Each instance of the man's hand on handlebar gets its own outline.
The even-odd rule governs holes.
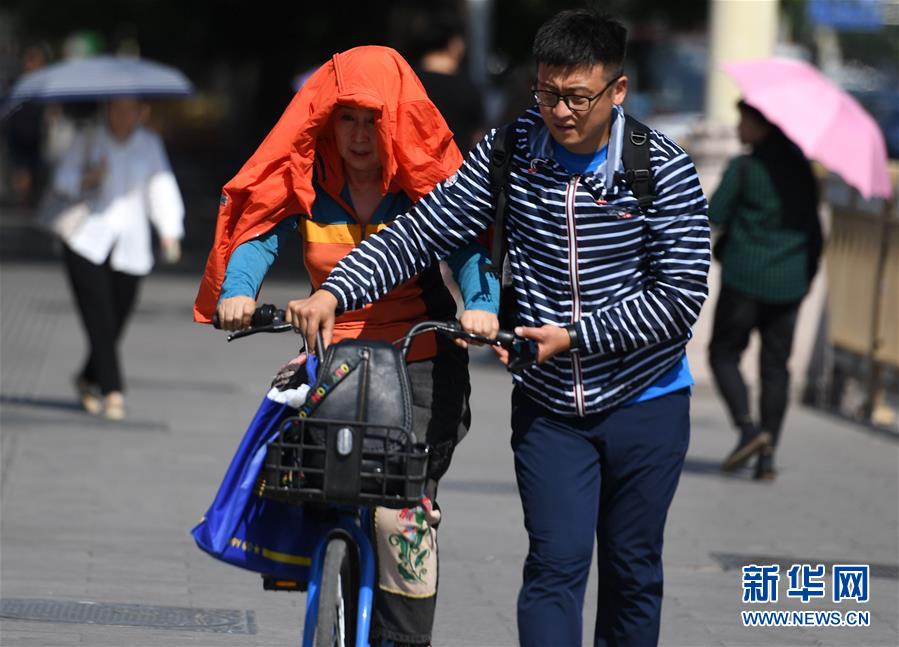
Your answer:
[[[463,330],[470,333],[477,334],[492,339],[496,337],[500,329],[499,322],[497,316],[491,312],[480,310],[465,310],[462,314],[459,321]],[[469,343],[477,345],[482,345],[474,341],[470,342],[462,339],[455,339],[454,342],[459,346],[466,349]]]
[[[319,331],[322,336],[324,346],[328,347],[331,343],[335,319],[335,315],[338,304],[337,299],[329,292],[325,290],[317,290],[308,298],[290,301],[286,309],[286,320],[299,333],[305,336],[307,347],[310,351],[315,351],[316,335]]]
[[[241,295],[224,299],[218,302],[216,311],[221,329],[232,332],[242,330],[250,327],[252,317],[256,307],[256,301],[248,296]]]
[[[558,354],[569,350],[571,341],[568,331],[563,328],[548,324],[538,327],[516,327],[514,331],[517,336],[533,340],[537,345],[537,363],[542,363]]]

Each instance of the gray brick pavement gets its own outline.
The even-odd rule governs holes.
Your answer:
[[[272,371],[294,348],[290,336],[265,336],[230,345],[219,335],[189,323],[196,276],[153,275],[144,286],[141,305],[124,342],[123,357],[129,388],[129,419],[121,424],[105,423],[77,411],[69,382],[82,353],[81,336],[59,266],[4,264],[0,268],[0,449],[2,463],[2,516],[0,520],[0,594],[5,599],[37,599],[251,611],[257,633],[232,635],[195,631],[5,620],[0,628],[2,645],[258,645],[297,644],[304,596],[263,592],[256,576],[219,564],[195,548],[188,531],[211,500],[218,482]],[[745,476],[721,477],[716,465],[734,440],[717,399],[701,384],[693,401],[693,435],[687,466],[670,515],[666,543],[666,589],[662,637],[663,645],[897,645],[897,595],[899,467],[896,442],[799,407],[791,409],[780,458],[781,477],[774,484],[756,484]],[[508,377],[475,361],[473,409],[476,421],[442,486],[441,593],[434,644],[483,647],[515,644],[515,599],[526,545],[508,446]],[[764,556],[787,562],[857,562],[878,564],[885,576],[872,578],[870,629],[745,629],[741,624],[739,557]],[[263,296],[277,303],[307,290],[273,282],[265,286]],[[588,595],[585,636],[592,636],[593,595]],[[771,608],[790,609],[803,606],[789,600]],[[812,602],[809,608],[835,609],[833,604]]]

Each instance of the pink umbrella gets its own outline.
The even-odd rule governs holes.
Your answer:
[[[838,174],[865,197],[890,197],[892,193],[884,136],[877,123],[857,101],[809,64],[795,59],[770,58],[727,63],[722,66],[724,71],[735,79],[746,102],[760,111],[798,145],[809,158],[815,159],[832,171]]]

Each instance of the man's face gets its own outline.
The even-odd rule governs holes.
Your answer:
[[[616,69],[606,70],[602,64],[580,67],[552,66],[541,64],[537,68],[536,90],[552,91],[562,95],[579,95],[585,97],[592,97],[606,88],[604,92],[591,101],[586,109],[581,111],[571,110],[562,99],[553,107],[539,105],[540,113],[553,138],[570,152],[578,154],[591,154],[606,144],[609,138],[613,105],[622,104],[627,93],[627,77],[622,76],[606,87],[619,71]]]

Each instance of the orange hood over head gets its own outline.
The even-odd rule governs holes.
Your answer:
[[[374,109],[382,170],[382,192],[401,190],[415,202],[460,167],[462,158],[445,120],[431,101],[411,67],[394,49],[378,46],[364,46],[336,54],[313,74],[295,96],[273,129],[233,179],[224,186],[220,202],[214,244],[207,261],[205,272],[194,306],[194,320],[209,323],[216,307],[228,260],[237,246],[267,231],[287,215],[310,214],[315,195],[313,184],[313,164],[320,164],[318,181],[326,191],[337,198],[344,184],[343,166],[330,127],[331,114],[338,105]]]

